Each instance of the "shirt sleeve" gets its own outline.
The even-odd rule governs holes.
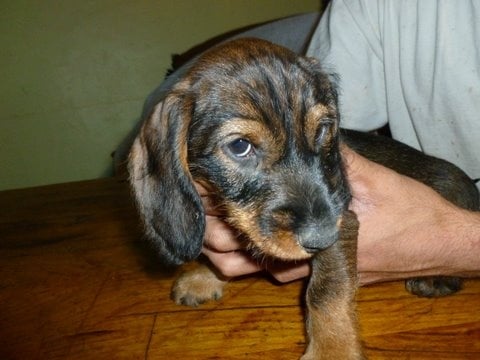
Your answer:
[[[387,117],[382,42],[381,36],[382,12],[377,8],[381,5],[381,1],[367,0],[332,0],[322,17],[309,45],[307,55],[319,59],[326,71],[335,73],[339,78],[339,106],[342,127],[358,130],[368,131],[383,127],[388,121]]]

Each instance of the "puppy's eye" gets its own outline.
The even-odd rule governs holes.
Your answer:
[[[227,145],[229,151],[236,157],[240,158],[244,158],[254,154],[254,148],[252,144],[247,140],[241,138],[235,140],[231,142]]]

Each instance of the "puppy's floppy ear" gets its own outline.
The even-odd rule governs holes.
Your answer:
[[[326,104],[336,107],[338,107],[338,92],[340,88],[340,78],[333,70],[326,67],[316,58],[303,56],[304,57],[299,57],[299,61],[305,67],[313,74],[312,78],[316,83],[317,89],[322,90],[322,101]]]
[[[201,251],[205,227],[205,220],[204,211],[201,199],[194,186],[187,162],[187,147],[188,129],[191,118],[193,103],[178,91],[172,91],[164,100],[155,107],[153,112],[144,124],[132,147],[129,159],[130,182],[135,196],[139,211],[145,227],[146,236],[151,240],[165,262],[171,265],[176,265],[196,258]]]

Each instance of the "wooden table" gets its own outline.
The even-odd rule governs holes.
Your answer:
[[[301,305],[302,281],[276,286],[267,277],[258,276],[235,281],[229,286],[223,299],[194,309],[177,306],[170,301],[169,294],[173,274],[163,271],[154,258],[142,245],[138,220],[125,182],[118,179],[106,179],[19,190],[0,192],[0,359],[276,359],[297,359],[304,349],[303,310]],[[480,359],[480,280],[466,281],[465,289],[455,296],[439,299],[421,299],[408,294],[400,282],[365,287],[358,292],[359,310],[366,351],[371,359]]]

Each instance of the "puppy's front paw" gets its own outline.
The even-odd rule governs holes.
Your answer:
[[[176,280],[172,288],[171,297],[177,304],[191,306],[195,307],[209,300],[219,300],[223,294],[223,289],[227,281],[219,279],[207,266],[201,266],[193,270],[188,271],[180,275]]]

